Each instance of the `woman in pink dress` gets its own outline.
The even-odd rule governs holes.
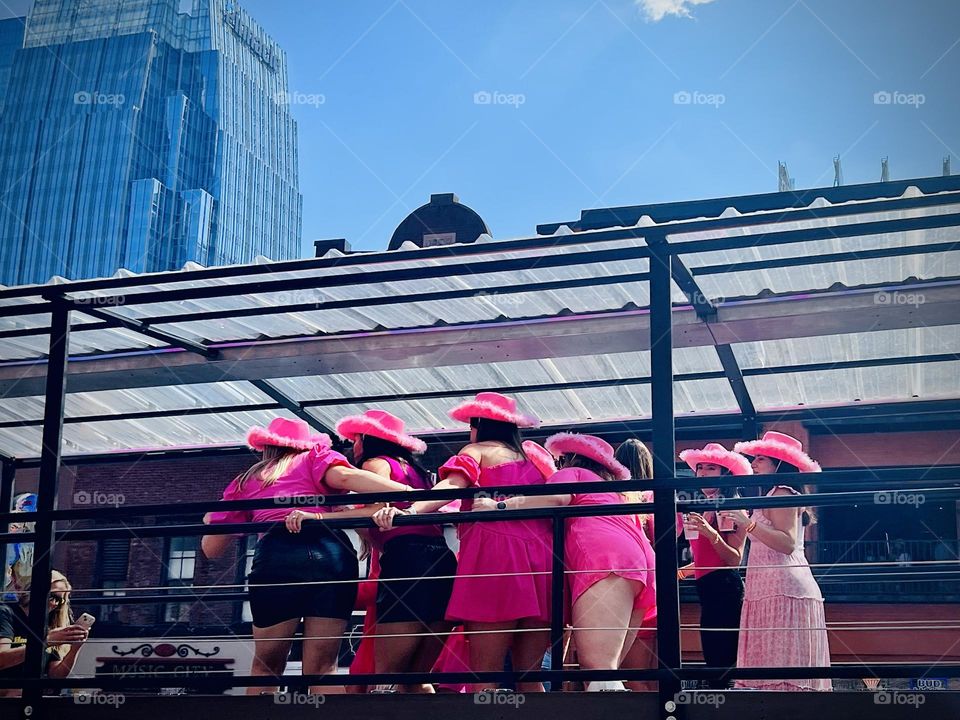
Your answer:
[[[570,601],[574,641],[580,666],[584,669],[617,669],[633,644],[639,627],[650,609],[655,606],[654,555],[649,541],[634,517],[622,515],[571,518],[567,524],[564,552]],[[629,479],[630,471],[615,459],[613,448],[599,437],[562,432],[547,439],[546,448],[559,459],[560,470],[548,479],[548,483],[597,482]],[[621,493],[583,493],[510,499],[505,502],[506,508],[519,507],[610,505],[625,503],[626,499]],[[587,684],[587,691],[626,689],[620,681],[592,681]]]
[[[549,519],[461,524],[459,562],[446,619],[464,624],[469,645],[471,671],[502,671],[509,651],[515,671],[539,670],[549,642],[551,549],[552,537]],[[483,392],[449,412],[454,420],[471,423],[470,442],[438,470],[440,480],[433,489],[544,484],[546,478],[524,452],[519,428],[537,426],[538,419],[517,412],[515,400],[494,392]],[[389,529],[396,514],[432,512],[451,501],[416,501],[409,509],[383,508],[373,517],[380,527]],[[504,499],[462,500],[462,510],[467,511],[488,505],[504,505]],[[542,683],[518,683],[520,692],[543,691]],[[479,684],[475,690],[485,689],[489,684]]]
[[[755,510],[751,516],[741,510],[721,512],[745,526],[751,543],[747,566],[744,600],[742,609],[737,661],[738,668],[755,667],[829,667],[831,663],[822,594],[804,554],[804,524],[810,513],[803,507],[784,507]],[[751,457],[754,474],[765,475],[788,472],[820,472],[820,466],[804,452],[800,440],[781,433],[767,431],[760,440],[736,443],[734,451]],[[738,680],[734,687],[774,690],[831,690],[830,679],[796,679],[792,680]],[[768,492],[767,496],[803,495],[801,491],[791,486],[777,484]]]
[[[457,567],[456,559],[444,539],[442,526],[434,525],[409,525],[388,530],[372,529],[368,536],[379,563],[374,650],[376,673],[429,672],[433,667],[443,646],[443,636],[452,626],[444,619]],[[344,418],[335,427],[339,436],[354,443],[354,462],[363,469],[419,490],[429,489],[428,473],[416,457],[427,450],[424,442],[404,432],[404,422],[384,410],[370,409],[362,415]],[[433,685],[428,683],[420,685],[400,685],[399,691],[415,693],[434,693]]]
[[[318,520],[333,509],[324,505],[324,496],[351,492],[384,492],[410,490],[409,486],[351,466],[344,456],[331,450],[331,440],[326,434],[312,434],[308,425],[300,419],[274,418],[267,427],[252,427],[247,434],[247,446],[263,453],[262,459],[235,479],[224,489],[223,500],[274,499],[275,507],[253,510],[216,511],[205,514],[205,524],[275,521],[276,525],[258,539],[248,583],[256,653],[250,674],[278,678],[283,674],[293,637],[302,619],[304,626],[303,674],[327,674],[335,672],[341,635],[354,608],[359,573],[357,553],[344,531],[303,520]],[[205,557],[219,557],[233,541],[230,535],[204,535],[201,546]],[[337,517],[368,517],[378,508],[370,507],[337,511]],[[323,692],[343,692],[343,687],[324,687]],[[259,694],[269,688],[250,687],[248,693]]]
[[[647,609],[632,646],[628,651],[621,664],[622,669],[651,669],[657,667],[657,637],[656,632],[657,610],[655,602]],[[634,437],[626,440],[616,448],[615,459],[628,469],[632,480],[651,480],[653,475],[652,454],[643,442]],[[651,512],[631,517],[637,521],[652,548],[655,537],[654,530],[654,517]],[[658,685],[656,681],[634,681],[625,681],[626,688],[633,691],[656,692]],[[653,492],[649,490],[624,493],[627,502],[645,503],[653,501]]]

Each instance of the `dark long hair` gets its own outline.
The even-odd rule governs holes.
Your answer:
[[[606,481],[613,481],[615,478],[612,472],[604,466],[595,461],[580,455],[567,453],[561,457],[560,464],[563,468],[581,468],[592,472],[599,476]]]
[[[528,459],[522,447],[522,438],[519,427],[511,423],[484,418],[471,418],[470,425],[477,430],[476,437],[476,442],[491,441],[497,441],[506,445],[526,459]]]
[[[362,435],[361,452],[358,456],[354,453],[354,464],[358,467],[362,467],[367,460],[384,456],[403,461],[416,470],[425,482],[429,481],[430,474],[422,463],[420,459],[409,450],[397,444],[373,435]]]
[[[644,443],[635,438],[629,438],[620,444],[615,451],[615,459],[628,469],[632,480],[651,479],[653,475],[652,455]]]

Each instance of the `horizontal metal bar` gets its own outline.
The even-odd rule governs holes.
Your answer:
[[[187,673],[170,673],[167,677],[128,675],[122,677],[64,678],[0,678],[0,687],[84,688],[123,689],[127,687],[144,688],[185,687],[193,688],[250,687],[285,685],[343,685],[348,678],[352,684],[373,685],[436,683],[451,684],[525,681],[529,682],[571,680],[664,680],[677,677],[684,679],[704,679],[725,677],[731,679],[852,678],[875,677],[880,678],[927,677],[933,669],[939,677],[960,677],[960,663],[913,663],[891,664],[851,663],[819,667],[729,668],[698,667],[689,665],[678,668],[663,668],[643,670],[549,670],[443,673],[389,673],[308,675],[256,676],[235,675],[203,676]]]
[[[391,251],[387,253],[352,254],[334,258],[315,258],[276,262],[265,265],[254,264],[145,274],[134,277],[97,279],[72,281],[58,286],[62,291],[71,293],[213,279],[374,264],[454,257],[595,243],[624,239],[643,238],[650,230],[646,227],[607,229],[595,228],[565,236],[546,235],[477,244],[444,246],[406,251]],[[726,218],[711,218],[683,223],[684,229],[691,232],[820,219],[935,206],[958,203],[958,193],[941,193],[909,198],[894,197],[822,208],[781,208],[772,212]],[[34,296],[39,298],[47,285],[0,289],[0,299]],[[805,196],[813,197],[834,191],[830,188],[814,188],[803,192]],[[928,178],[917,178],[904,181],[905,185],[923,183]],[[889,185],[873,184],[880,196]],[[757,196],[740,196],[739,201]],[[630,208],[613,208],[624,211]]]
[[[573,493],[577,494],[671,490],[696,490],[702,486],[703,481],[694,477],[676,477],[662,480],[635,480],[587,483],[556,483],[537,485],[418,490],[398,492],[336,494],[316,498],[316,505],[342,505],[405,501],[471,499],[481,495],[536,496]],[[711,479],[711,486],[727,488],[748,485],[790,484],[795,485],[813,484],[820,488],[841,488],[852,483],[874,483],[879,486],[888,483],[922,482],[929,485],[960,483],[960,465],[916,466],[895,468],[826,470],[819,473],[780,473],[769,475],[723,476]],[[276,498],[262,498],[246,500],[213,500],[197,502],[110,507],[91,507],[56,510],[49,514],[54,521],[94,519],[106,520],[149,515],[184,515],[204,513],[213,510],[248,510],[304,506],[301,499],[283,496]],[[0,513],[0,522],[33,521],[38,513],[16,513]],[[756,498],[758,507],[763,505],[763,498]],[[819,496],[809,495],[805,499],[814,500]]]
[[[151,338],[199,355],[208,358],[213,358],[217,356],[217,350],[168,332],[158,330],[151,328],[141,320],[126,317],[121,314],[96,307],[92,307],[90,303],[75,300],[70,303],[73,309],[104,321],[114,323],[119,326]]]
[[[768,269],[817,265],[842,262],[855,262],[873,259],[960,251],[960,241],[923,244],[830,253],[751,261],[744,261],[690,268],[695,277],[733,272],[744,272]]]
[[[648,248],[641,246],[628,247],[570,253],[562,253],[514,258],[503,258],[448,265],[423,265],[416,267],[366,271],[318,276],[263,280],[150,291],[99,298],[103,302],[127,306],[210,298],[219,298],[308,289],[322,289],[366,284],[371,285],[463,275],[479,275],[546,268],[589,265],[641,259],[649,256]]]

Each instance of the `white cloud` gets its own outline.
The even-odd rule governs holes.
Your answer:
[[[635,0],[636,4],[640,7],[649,21],[658,22],[668,15],[680,17],[692,17],[690,10],[692,6],[709,3],[714,0]]]

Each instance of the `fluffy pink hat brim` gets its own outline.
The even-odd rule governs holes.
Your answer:
[[[696,470],[696,466],[701,463],[715,464],[726,468],[734,475],[749,475],[753,473],[749,460],[736,452],[699,449],[689,449],[681,452],[679,456],[682,461],[686,462],[691,469]]]
[[[335,429],[338,435],[344,439],[353,442],[361,435],[371,435],[386,440],[406,449],[415,454],[421,454],[425,452],[427,447],[425,442],[410,435],[398,433],[389,429],[367,416],[348,416],[338,422]]]
[[[328,449],[333,445],[329,436],[324,433],[313,435],[304,440],[296,440],[275,434],[262,427],[253,427],[248,430],[246,438],[247,446],[256,451],[262,451],[266,445],[271,445],[302,450],[309,450],[318,444]]]
[[[754,441],[739,442],[734,445],[734,452],[752,456],[762,455],[786,462],[798,468],[800,472],[821,472],[821,467],[805,453],[801,451],[782,443],[772,441],[756,440]]]
[[[491,403],[474,400],[469,400],[455,407],[449,412],[450,417],[460,422],[469,423],[472,418],[485,418],[513,424],[519,427],[536,427],[540,424],[538,418],[518,413],[511,413]]]
[[[553,457],[547,450],[537,443],[533,441],[528,440],[522,442],[522,447],[524,452],[528,458],[538,469],[544,478],[548,478],[558,471]]]
[[[546,445],[547,449],[556,456],[567,454],[577,454],[592,460],[600,464],[610,471],[617,480],[630,480],[630,471],[616,459],[598,439],[590,436],[568,433],[561,433],[547,438]]]

